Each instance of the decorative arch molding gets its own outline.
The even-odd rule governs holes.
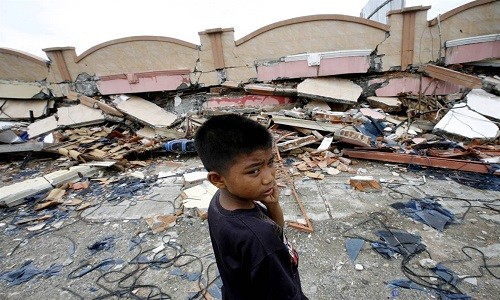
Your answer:
[[[19,57],[24,59],[35,63],[41,66],[46,67],[48,62],[48,60],[46,60],[37,56],[18,50],[7,48],[1,48],[0,46],[0,54],[6,54]]]
[[[108,41],[97,45],[87,50],[80,55],[76,57],[75,62],[79,62],[87,56],[97,51],[106,47],[119,44],[140,41],[155,41],[160,42],[171,43],[190,48],[197,49],[198,45],[181,40],[173,38],[168,37],[156,36],[130,36],[132,37],[127,37]]]
[[[356,23],[367,26],[372,27],[384,31],[388,32],[390,28],[388,25],[374,21],[358,17],[336,14],[325,14],[321,15],[314,15],[294,18],[270,24],[259,29],[243,37],[235,42],[236,46],[238,46],[254,38],[259,35],[277,28],[295,24],[297,24],[318,21],[339,21]]]
[[[498,0],[475,0],[477,1],[470,2],[455,8],[439,16],[439,22],[441,22],[455,15],[472,8],[483,5],[495,2],[498,2]],[[434,26],[438,24],[438,17],[437,17],[427,22],[429,26]]]

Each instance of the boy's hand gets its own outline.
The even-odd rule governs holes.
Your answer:
[[[270,195],[261,200],[261,204],[262,203],[267,206],[267,204],[274,204],[279,203],[279,198],[280,192],[276,182],[273,188],[273,193]]]
[[[266,206],[268,210],[269,214],[269,216],[276,224],[282,228],[284,228],[284,220],[283,213],[281,207],[279,203],[279,193],[280,195],[279,189],[276,183],[275,182],[273,189],[273,193],[262,200],[260,202]]]

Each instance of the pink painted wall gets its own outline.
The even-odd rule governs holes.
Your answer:
[[[307,60],[285,62],[281,62],[271,65],[261,65],[257,67],[258,80],[263,81],[267,81],[286,78],[292,78],[313,77],[334,75],[360,73],[366,73],[370,67],[369,57],[361,56],[353,56],[349,57],[342,57],[321,59],[320,66],[309,66]]]
[[[97,84],[101,94],[106,95],[112,94],[133,93],[184,89],[190,87],[189,70],[174,72],[163,71],[165,72],[158,72],[140,73],[105,76],[101,77]]]
[[[205,104],[206,108],[235,107],[256,107],[271,106],[282,105],[286,104],[291,103],[291,99],[289,97],[279,96],[248,95],[238,97],[220,97],[210,98]]]
[[[464,45],[462,45],[451,47],[446,49],[445,64],[455,64],[471,62],[479,61],[487,59],[496,58],[500,58],[500,40],[496,41],[486,42]]]
[[[388,81],[388,83],[375,91],[376,96],[383,97],[393,97],[398,96],[399,93],[410,93],[418,95],[420,88],[420,79],[417,77],[403,77],[401,78],[391,78],[387,79],[381,78],[374,79],[369,81],[368,84],[371,85]],[[460,92],[461,88],[459,86],[439,80],[433,80],[427,77],[422,77],[422,93],[426,89],[425,95],[443,95]]]

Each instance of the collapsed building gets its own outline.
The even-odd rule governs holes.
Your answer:
[[[143,137],[166,140],[189,136],[185,120],[194,115],[201,116],[226,109],[236,112],[256,113],[304,108],[306,104],[310,109],[298,118],[337,124],[329,131],[341,140],[340,128],[344,128],[344,135],[357,131],[358,144],[370,146],[363,138],[370,137],[374,147],[377,137],[395,146],[404,133],[406,138],[424,133],[435,132],[470,140],[496,141],[498,136],[498,114],[489,108],[498,105],[498,80],[496,76],[499,45],[499,24],[496,16],[498,1],[473,1],[428,21],[427,12],[430,7],[412,7],[389,11],[386,24],[361,18],[341,15],[318,15],[301,17],[270,24],[235,41],[233,28],[217,28],[199,32],[200,46],[169,37],[145,36],[128,37],[99,44],[77,55],[74,47],[56,47],[44,49],[48,60],[10,49],[0,49],[2,66],[0,70],[1,112],[3,143],[37,140],[56,130],[113,122],[117,123],[128,121],[135,124],[133,131]],[[41,148],[34,143],[30,145],[14,144],[1,152],[22,151]],[[373,127],[373,119],[384,122],[384,127],[369,131],[366,127]],[[359,111],[347,111],[364,107],[363,118],[352,119]],[[368,112],[368,108],[378,109],[382,114]],[[287,113],[293,119],[299,111]],[[279,123],[280,113],[275,119]]]
[[[300,17],[269,24],[235,41],[233,28],[215,28],[199,32],[200,45],[169,37],[151,36],[127,37],[99,44],[77,55],[74,47],[43,48],[48,60],[12,49],[0,48],[0,151],[2,160],[21,160],[20,169],[36,154],[57,157],[55,167],[5,180],[0,188],[0,206],[7,207],[1,218],[9,221],[6,232],[22,229],[33,235],[58,229],[64,223],[63,213],[74,212],[82,219],[145,219],[153,234],[168,230],[182,214],[206,219],[206,208],[215,190],[205,179],[207,174],[197,166],[177,174],[178,161],[166,161],[162,167],[176,166],[149,179],[140,169],[149,165],[153,154],[171,151],[183,154],[194,151],[186,146],[199,125],[212,115],[227,113],[243,114],[267,126],[275,139],[277,178],[284,195],[293,199],[294,211],[285,215],[289,227],[310,233],[314,231],[306,209],[294,185],[298,177],[317,181],[340,174],[361,175],[349,177],[349,185],[358,192],[381,190],[381,182],[354,166],[354,158],[499,176],[500,79],[498,73],[500,50],[500,1],[476,0],[427,21],[428,6],[409,7],[388,11],[385,24],[360,17],[328,14]],[[430,217],[439,207],[430,213],[418,212],[430,225],[443,230],[448,221]],[[175,177],[183,178],[182,193],[170,186],[167,193],[155,186],[162,179],[175,186]],[[360,239],[346,240],[346,247],[353,260],[361,248]],[[153,190],[149,198],[138,201],[133,197],[147,189]],[[122,173],[105,176],[102,170],[112,168]],[[72,280],[88,273],[84,270],[67,276]],[[173,201],[156,201],[160,192]],[[396,207],[408,213],[409,208],[400,202]],[[333,215],[329,205],[321,214]],[[22,240],[6,257],[21,247]],[[10,172],[8,166],[2,166],[1,171]],[[389,239],[386,232],[379,233]]]

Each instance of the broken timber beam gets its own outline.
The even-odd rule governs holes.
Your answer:
[[[489,164],[472,161],[424,156],[412,155],[387,152],[343,149],[343,154],[350,157],[371,160],[376,160],[388,162],[411,164],[439,168],[472,172],[488,174],[491,173],[488,168]],[[496,175],[500,174],[494,173]]]
[[[426,65],[424,68],[424,72],[429,76],[435,78],[448,82],[462,86],[472,89],[481,88],[482,86],[482,81],[480,78],[452,70],[446,68],[433,65]]]
[[[306,210],[301,200],[300,196],[296,191],[293,177],[290,177],[284,165],[277,146],[275,145],[274,149],[276,156],[276,160],[277,170],[281,170],[281,174],[286,178],[283,178],[287,181],[289,186],[303,216],[305,221],[305,224],[293,221],[288,221],[287,224],[291,227],[304,232],[312,233],[314,230],[311,222],[307,215]],[[279,142],[280,138],[276,140],[276,144]]]

